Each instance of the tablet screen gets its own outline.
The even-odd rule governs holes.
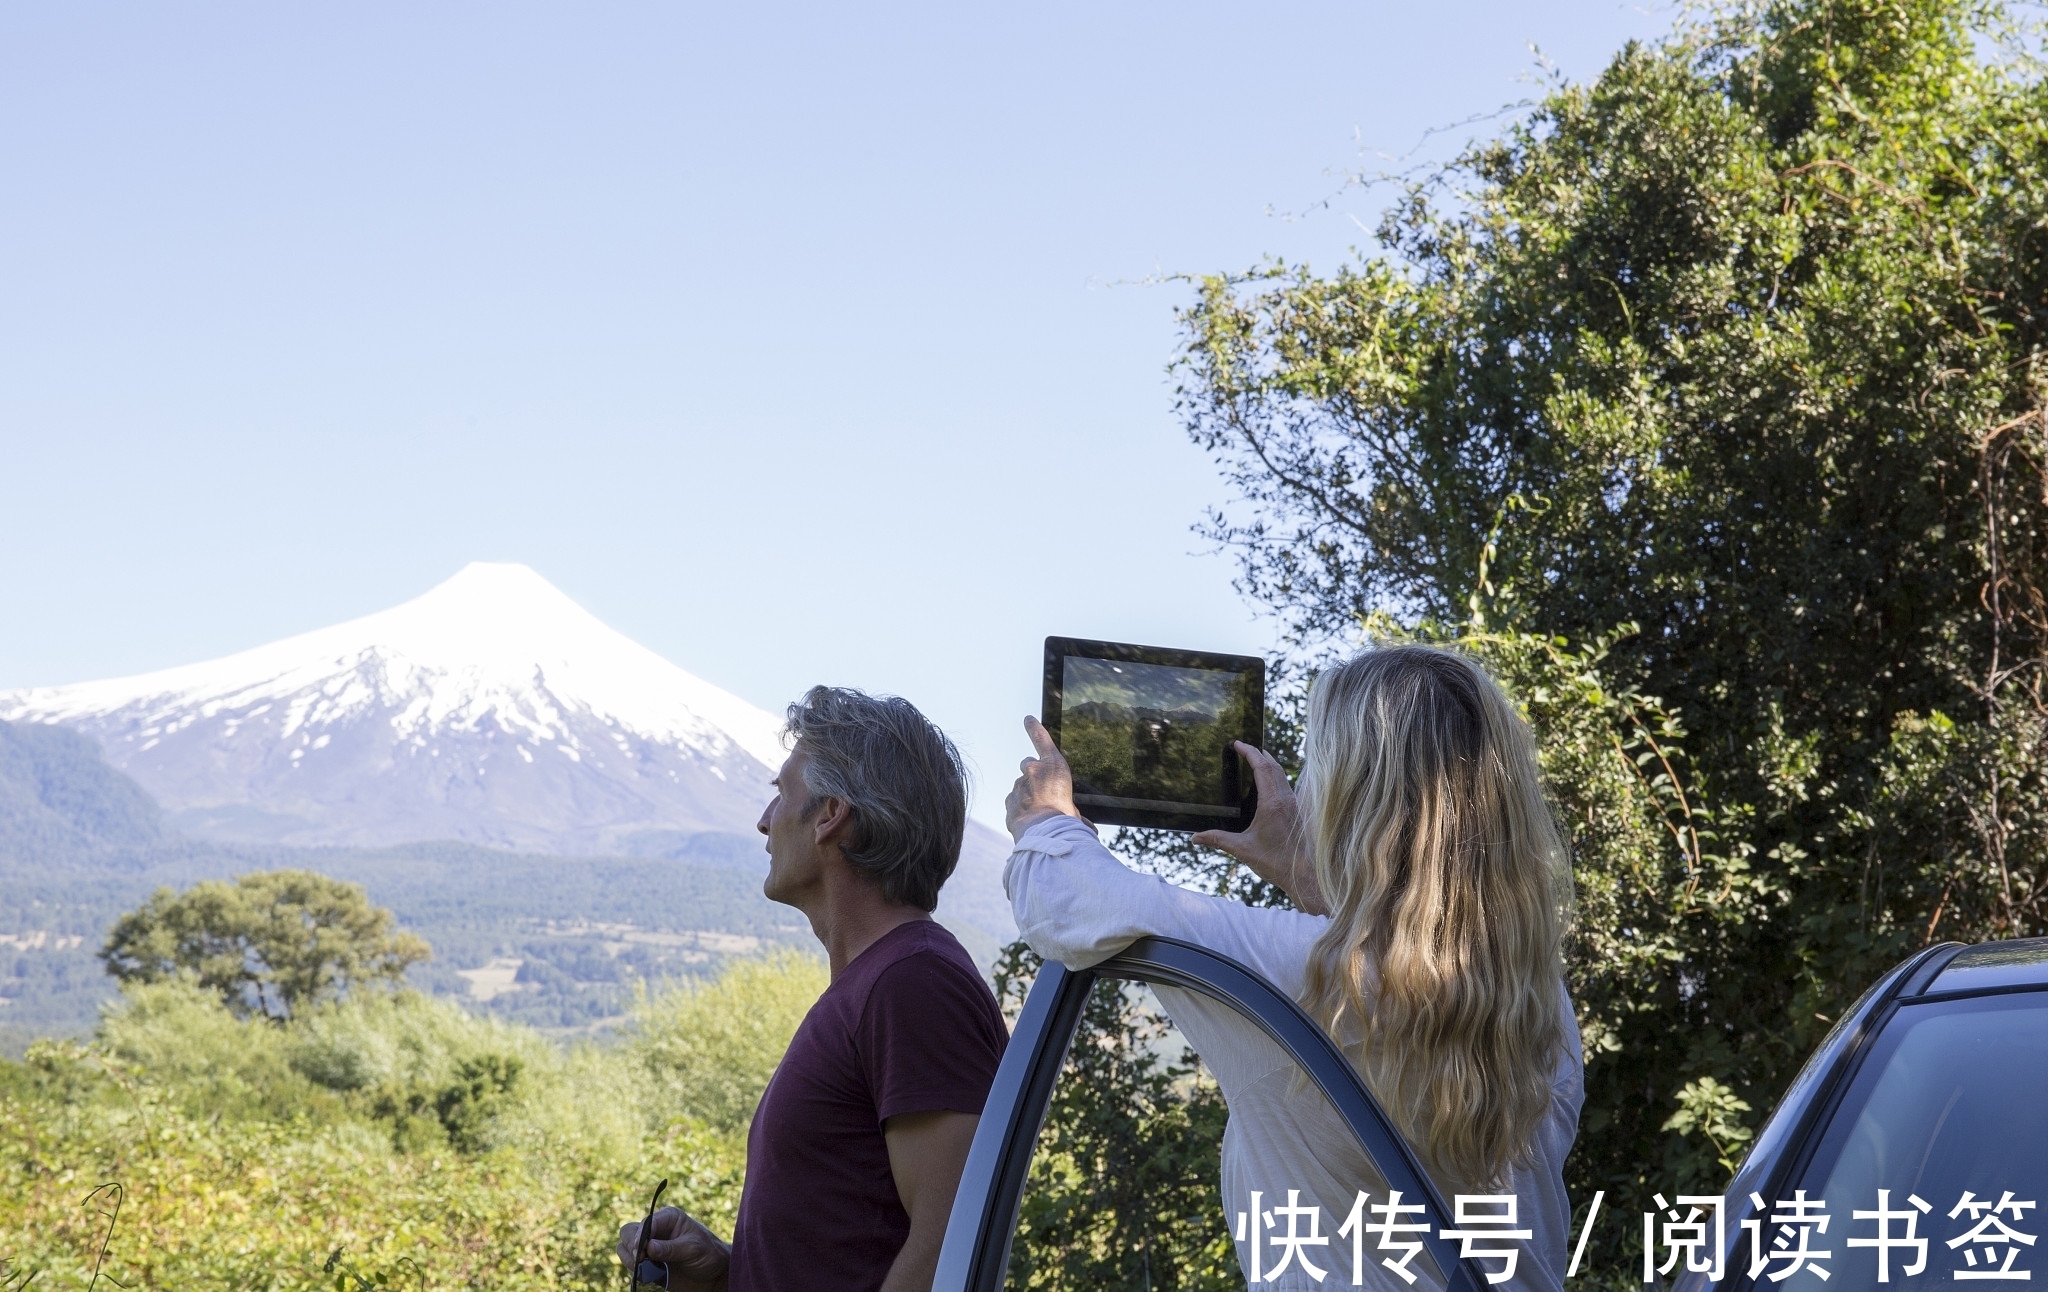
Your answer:
[[[1076,806],[1097,823],[1187,829],[1241,829],[1250,821],[1250,781],[1231,742],[1263,743],[1263,660],[1247,657],[1062,638],[1047,639],[1045,723],[1074,770]]]

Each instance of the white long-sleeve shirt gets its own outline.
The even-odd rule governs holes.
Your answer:
[[[1221,1153],[1224,1210],[1244,1273],[1259,1288],[1312,1289],[1351,1285],[1353,1239],[1336,1234],[1363,1189],[1373,1204],[1387,1204],[1387,1188],[1334,1109],[1279,1046],[1229,1006],[1186,990],[1157,987],[1158,1001],[1215,1076],[1230,1111]],[[1060,816],[1036,824],[1019,840],[1005,868],[1004,881],[1022,938],[1040,955],[1076,970],[1102,962],[1144,935],[1166,936],[1205,947],[1247,965],[1292,999],[1301,997],[1310,947],[1329,923],[1324,917],[1245,904],[1188,890],[1126,868],[1076,817]],[[1506,1184],[1517,1200],[1515,1228],[1532,1231],[1503,1287],[1516,1292],[1561,1292],[1571,1212],[1562,1179],[1562,1166],[1574,1140],[1583,1096],[1582,1055],[1570,1001],[1560,982],[1559,995],[1568,1041],[1553,1076],[1551,1107],[1536,1132],[1532,1167],[1512,1170]],[[1242,1220],[1256,1191],[1261,1214],[1291,1201],[1320,1207],[1317,1229],[1328,1245],[1303,1245],[1293,1253],[1275,1243],[1292,1221],[1297,1237],[1311,1232],[1304,1215]],[[1381,1235],[1366,1235],[1359,1270],[1365,1285],[1387,1292],[1411,1292],[1410,1286],[1382,1264]],[[1425,1257],[1415,1257],[1416,1289],[1436,1282]],[[1327,1273],[1320,1283],[1293,1261],[1299,1254]],[[1501,1272],[1502,1260],[1479,1261],[1488,1276]],[[1383,1225],[1389,1217],[1365,1212],[1364,1222]],[[1282,1260],[1290,1262],[1276,1280],[1271,1273]]]

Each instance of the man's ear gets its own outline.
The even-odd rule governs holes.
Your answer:
[[[844,800],[828,795],[820,801],[811,820],[816,845],[821,847],[829,843],[842,842],[852,825],[854,817],[852,806]]]

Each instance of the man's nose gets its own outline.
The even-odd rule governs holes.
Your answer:
[[[772,802],[767,809],[766,807],[757,823],[757,831],[765,836],[770,833],[770,818],[773,808]]]

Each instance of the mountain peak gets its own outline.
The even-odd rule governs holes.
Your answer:
[[[498,675],[508,682],[526,682],[535,668],[577,660],[616,669],[624,664],[636,675],[651,667],[689,677],[601,622],[533,569],[522,564],[473,562],[423,594],[390,609],[194,668],[207,669],[234,661],[255,664],[258,657],[278,659],[352,654],[369,648],[429,667]]]
[[[294,843],[378,843],[437,837],[569,852],[614,846],[639,829],[750,832],[766,781],[783,756],[777,718],[686,672],[612,629],[524,564],[477,562],[409,602],[367,616],[218,659],[139,676],[0,694],[0,719],[59,723],[99,736],[110,762],[136,778],[185,822],[236,820],[231,829]]]
[[[428,603],[486,611],[512,611],[543,604],[581,609],[548,580],[530,567],[521,563],[475,561],[465,565],[453,575],[409,603],[413,605]]]
[[[378,635],[410,637],[420,646],[447,646],[452,636],[464,647],[502,648],[510,640],[515,649],[533,649],[560,638],[565,631],[612,632],[532,568],[518,563],[472,562],[422,595],[389,610],[354,623],[366,626],[376,621]]]

